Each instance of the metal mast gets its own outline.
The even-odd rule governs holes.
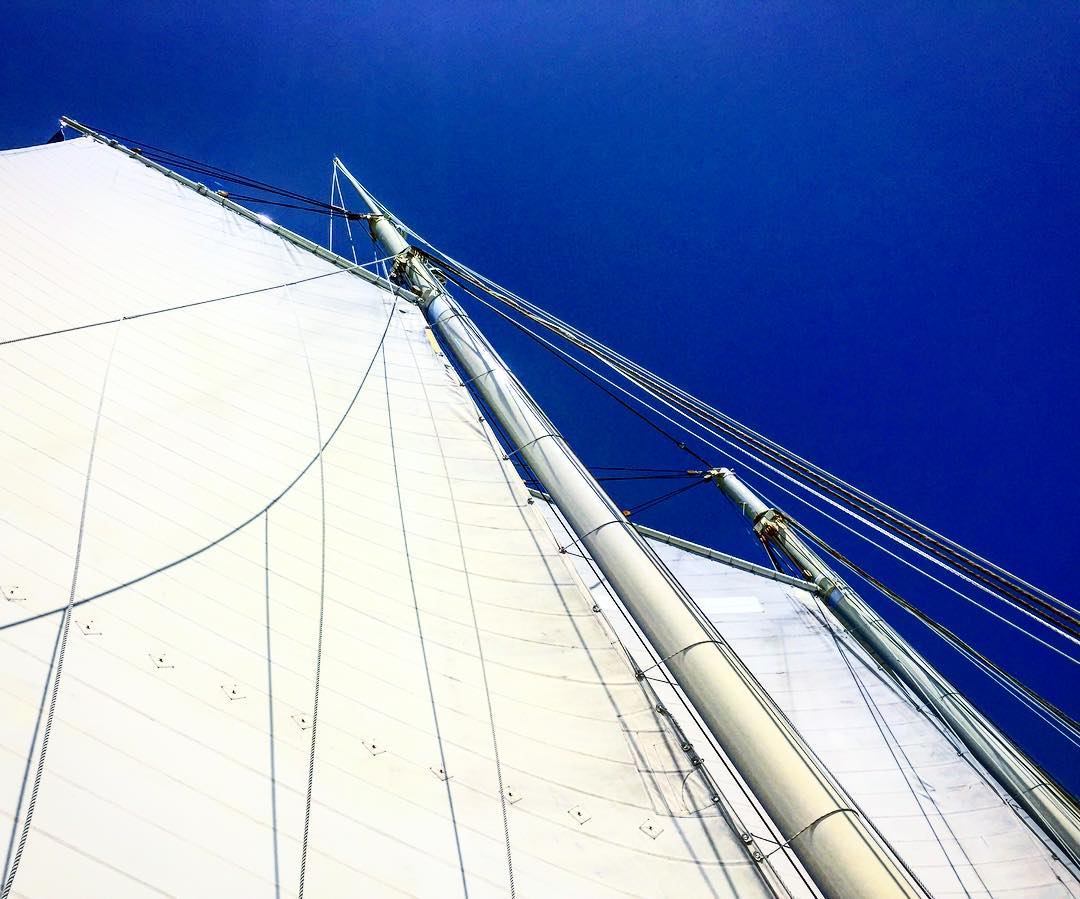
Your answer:
[[[979,761],[1026,811],[1045,829],[1075,865],[1080,863],[1080,813],[1071,798],[981,713],[834,573],[826,563],[788,526],[786,517],[757,496],[730,469],[717,469],[712,473],[715,483],[751,523],[757,533],[791,561],[815,587],[831,612],[874,657],[937,713]]]
[[[411,284],[430,325],[514,443],[513,452],[521,455],[540,479],[575,534],[655,648],[720,745],[761,802],[822,892],[832,899],[921,897],[927,894],[808,748],[799,734],[726,643],[715,636],[692,611],[685,592],[595,480],[478,329],[356,179],[337,163],[377,217],[370,220],[371,234],[387,255],[395,256],[395,272]]]

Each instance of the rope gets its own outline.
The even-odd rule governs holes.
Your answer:
[[[710,483],[707,479],[700,478],[689,484],[632,507],[624,513],[628,518],[631,515],[654,507],[701,484]]]
[[[852,528],[756,469],[751,465],[746,466],[768,483],[827,518],[831,521],[967,602],[999,620],[1055,653],[1075,663],[1073,657],[938,578],[888,549],[861,532]],[[731,454],[687,426],[605,376],[530,329],[514,320],[482,298],[475,297],[483,304],[527,333],[551,351],[577,368],[586,371],[689,435],[734,461]],[[829,504],[842,509],[837,503],[813,490],[795,482],[797,486],[803,486],[813,495]],[[714,436],[738,451],[745,452],[742,448],[722,436],[709,431]],[[772,472],[787,477],[767,462],[755,460]],[[926,554],[916,549],[917,553],[927,558]],[[662,399],[665,405],[671,405]]]
[[[271,644],[270,595],[269,530],[269,511],[263,513],[264,525],[264,587],[266,622],[265,629],[266,635],[267,685],[270,749],[271,807],[271,816],[273,848],[275,899],[280,899],[279,835],[277,808],[277,787],[275,733]]]
[[[763,465],[771,471],[785,478],[820,499],[855,517],[861,522],[893,539],[897,540],[917,554],[946,568],[962,579],[983,590],[996,598],[1003,598],[984,584],[976,582],[961,572],[957,572],[939,559],[935,558],[920,547],[910,545],[874,522],[868,521],[860,516],[857,512],[853,512],[834,500],[818,492],[811,487],[802,483],[787,473],[777,468],[765,460],[759,459],[740,445],[706,427],[706,431],[741,452],[746,453],[753,459]],[[567,353],[504,314],[499,310],[495,310],[519,327],[539,340],[565,359],[571,360],[572,364],[579,368],[584,369],[597,376],[623,393],[631,399],[658,414],[666,420],[688,433],[696,437],[712,448],[725,452],[708,440],[690,429],[685,425],[664,414],[634,394],[600,374],[593,369],[571,356]],[[971,603],[1011,626],[1019,630],[1027,636],[1066,658],[1075,661],[1072,657],[1026,630],[952,587],[935,578],[927,572],[907,560],[889,553],[916,571],[943,586],[966,601]],[[677,412],[693,421],[694,419],[663,396],[651,393],[654,397]],[[860,532],[853,530],[842,523],[836,522],[843,527],[880,549],[890,552]],[[758,472],[761,477],[803,502],[808,502],[800,497]],[[1022,613],[1046,624],[1048,623],[1027,609],[1019,608]],[[495,309],[489,303],[477,297],[483,304]],[[811,504],[809,505],[817,511],[826,514]],[[1078,642],[1069,635],[1063,635],[1075,642]],[[831,520],[836,521],[832,516],[827,516]],[[473,297],[477,296],[469,292]],[[647,388],[645,392],[650,392]]]
[[[18,823],[27,784],[30,778],[30,773],[34,760],[34,748],[37,743],[52,682],[53,673],[63,629],[58,626],[47,671],[44,680],[32,737],[27,754],[18,796],[15,804],[10,835],[6,852],[3,873],[0,877],[0,889],[6,881],[16,837],[19,832]]]
[[[722,430],[791,472],[796,483],[801,476],[842,501],[850,515],[852,508],[882,524],[889,536],[902,542],[912,541],[925,547],[939,564],[965,572],[988,592],[1027,609],[1047,625],[1080,639],[1080,612],[887,505],[794,454],[659,377],[531,303],[491,281],[442,252],[378,203],[383,214],[438,255],[422,251],[435,265],[456,269],[459,275],[491,295],[579,346],[654,395],[667,395],[681,413]],[[145,151],[195,171],[300,201],[332,215],[343,214],[347,223],[351,214],[344,208],[231,172],[112,132],[100,132],[113,138],[140,145]]]
[[[170,312],[182,310],[290,287],[356,270],[363,266],[348,267],[282,283],[258,288],[218,297],[190,302],[143,312],[30,335],[0,340],[0,346],[4,346],[42,338],[80,331],[131,320],[135,320]]]
[[[477,647],[477,651],[487,708],[503,826],[510,897],[514,899],[516,892],[511,844],[509,819],[503,774],[487,668],[477,614],[454,486],[447,463],[443,443],[424,377],[417,360],[415,350],[411,341],[406,341],[410,351],[428,411],[448,488],[457,536],[462,567],[465,578],[465,592],[468,599]]]
[[[95,601],[126,589],[198,556],[220,544],[266,513],[288,494],[327,449],[345,422],[356,403],[384,344],[397,305],[396,298],[388,308],[388,317],[379,341],[355,391],[342,415],[316,455],[312,457],[285,487],[263,507],[218,537],[188,553],[147,572],[74,602],[72,608]],[[60,607],[20,619],[0,626],[0,632],[21,625],[45,618],[63,611],[66,607]]]
[[[303,898],[307,861],[316,752],[321,673],[324,635],[326,568],[326,484],[323,452],[318,452],[318,462],[320,493],[320,568],[318,621],[310,743],[298,891],[298,899]],[[303,328],[287,290],[286,295],[293,314],[305,359],[311,390],[317,448],[323,446],[319,405],[315,381]]]
[[[824,605],[819,595],[815,592],[814,599],[819,608],[819,619],[831,636],[838,654],[841,658],[897,769],[902,775],[905,785],[910,793],[964,894],[971,896],[928,813],[898,757],[897,751],[903,756],[912,775],[922,780],[882,712],[872,701],[868,691],[856,672],[849,656],[852,651],[842,642],[836,628],[831,625],[824,611]],[[947,816],[943,814],[937,802],[928,792],[928,797],[935,807],[943,823],[973,872],[989,896],[989,891],[979,871],[971,861],[966,849],[956,836]]]
[[[1006,572],[861,492],[792,454],[635,364],[579,331],[456,263],[457,273],[495,298],[570,341],[688,417],[719,428],[745,445],[768,457],[794,474],[803,477],[838,498],[856,511],[874,518],[894,538],[902,542],[915,542],[928,550],[939,563],[965,573],[994,595],[1027,609],[1049,625],[1080,636],[1080,620],[1062,609],[1072,608],[1042,591],[1038,591]],[[446,266],[445,260],[425,254],[438,264]],[[801,485],[797,476],[790,478]]]
[[[953,632],[932,619],[864,569],[830,546],[802,525],[788,518],[788,523],[832,558],[839,562],[876,589],[880,593],[928,628],[951,647],[1027,705],[1063,736],[1076,746],[1080,748],[1080,724],[1065,712],[1032,690],[984,655],[980,653]]]
[[[612,399],[623,408],[641,420],[679,448],[707,467],[712,467],[709,462],[676,437],[611,391],[597,379],[582,369],[588,369],[571,356],[560,351],[552,344],[493,305],[487,302],[452,277],[447,276],[449,281],[457,286],[467,294],[483,304],[530,338],[553,353],[562,362],[570,367]]]
[[[290,190],[272,185],[165,149],[112,132],[101,129],[92,129],[98,133],[136,148],[136,152],[149,158],[161,157],[155,161],[169,160],[167,164],[261,190],[270,193],[301,201],[317,207],[330,208],[325,202]]]
[[[382,354],[383,375],[389,433],[389,443],[394,474],[403,546],[413,603],[416,627],[424,670],[441,768],[445,775],[444,779],[464,897],[468,898],[468,886],[458,825],[451,786],[451,779],[447,765],[444,745],[425,638],[409,542],[409,536],[405,518],[405,508],[401,492],[400,470],[397,456],[386,353],[384,348]]]
[[[47,754],[60,689],[63,667],[75,602],[85,529],[89,495],[105,396],[120,329],[118,326],[114,332],[102,379],[88,459],[77,534],[69,599],[59,624],[60,640],[48,710],[41,739],[41,744],[34,778],[19,840],[0,899],[9,899],[25,849],[44,774]]]

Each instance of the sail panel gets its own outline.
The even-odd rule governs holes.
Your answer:
[[[298,895],[406,895],[653,896],[766,896],[766,880],[617,643],[452,369],[430,344],[420,311],[357,275],[344,272],[123,153],[86,139],[0,154],[3,341],[0,351],[5,383],[0,424],[0,718],[0,821],[16,895],[147,895]],[[62,643],[65,654],[54,713],[48,702]],[[19,849],[31,799],[36,800],[24,848]],[[49,749],[39,778],[36,769],[46,731]]]
[[[934,896],[1015,896],[1062,897],[1080,895],[1080,883],[1073,872],[1059,861],[1046,838],[954,736],[848,636],[813,593],[652,538],[652,547],[801,733],[808,744]],[[626,646],[640,655],[646,652],[638,634],[587,559],[573,559]],[[554,534],[563,528],[557,511],[543,503]],[[705,743],[701,750],[715,769],[723,770],[723,762]],[[673,706],[679,691],[661,684],[657,687]]]

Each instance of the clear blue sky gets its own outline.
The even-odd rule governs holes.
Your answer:
[[[316,196],[325,197],[335,152],[396,212],[440,246],[802,454],[1058,595],[1076,603],[1080,492],[1076,470],[1080,273],[1080,71],[1080,29],[1076,4],[842,4],[790,3],[622,4],[150,3],[138,5],[9,1],[0,20],[0,147],[41,143],[62,114]],[[687,460],[492,322],[490,334],[590,465],[680,466]],[[947,596],[865,554],[861,557],[906,594],[1079,716],[1076,670]],[[888,614],[1075,792],[1080,786],[1078,759],[920,633]],[[645,516],[654,525],[757,559],[732,510],[703,487]],[[325,223],[315,216],[274,214],[289,226],[323,239]],[[662,491],[661,485],[612,485],[625,505]],[[854,545],[821,526],[847,550]]]

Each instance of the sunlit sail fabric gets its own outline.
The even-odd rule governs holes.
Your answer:
[[[720,632],[789,717],[806,741],[934,896],[1063,897],[1080,895],[1080,883],[1058,860],[1047,840],[955,738],[853,641],[810,591],[732,566],[714,558],[654,539],[649,542]],[[643,653],[641,641],[585,558],[573,558],[629,650]],[[566,534],[555,511],[544,503],[554,535]],[[675,690],[658,684],[660,694],[675,707]],[[720,765],[702,741],[702,755]]]
[[[0,154],[0,465],[0,834],[13,896],[293,896],[302,890],[312,896],[767,896],[760,868],[724,818],[609,630],[456,377],[430,343],[418,310],[114,149],[83,139]]]

